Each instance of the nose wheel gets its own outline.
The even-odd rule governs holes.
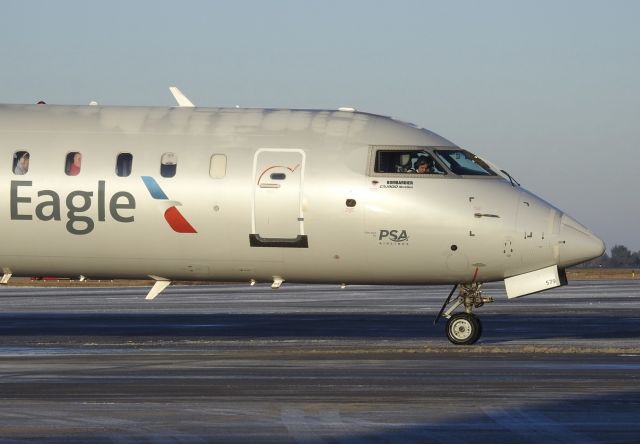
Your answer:
[[[480,337],[482,333],[482,325],[480,319],[472,313],[474,308],[478,308],[486,303],[493,302],[493,298],[484,296],[480,290],[481,284],[475,283],[462,285],[458,297],[452,301],[452,297],[458,285],[454,286],[444,303],[434,322],[435,325],[439,319],[444,316],[448,319],[446,327],[447,338],[455,345],[470,345],[475,343]],[[464,312],[452,314],[459,306],[464,306]]]
[[[480,319],[475,316],[475,315],[464,312],[453,315],[448,319],[446,327],[447,337],[453,344],[460,345],[470,345],[475,343],[480,338],[482,331],[482,325]]]

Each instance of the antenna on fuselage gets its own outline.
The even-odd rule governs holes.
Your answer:
[[[179,107],[195,107],[195,106],[177,87],[173,86],[169,87],[169,89],[178,104]]]

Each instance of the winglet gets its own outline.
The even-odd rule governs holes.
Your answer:
[[[177,87],[173,86],[172,85],[169,89],[178,104],[179,107],[195,107],[195,106]]]

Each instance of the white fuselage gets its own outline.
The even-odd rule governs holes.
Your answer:
[[[555,265],[560,269],[602,254],[602,241],[560,211],[499,175],[484,177],[458,175],[450,171],[437,175],[375,173],[372,159],[379,147],[458,148],[454,144],[431,132],[384,117],[355,112],[295,110],[4,105],[0,107],[0,218],[3,235],[0,263],[6,274],[135,278],[157,276],[172,280],[271,281],[276,277],[291,282],[437,284],[500,280]],[[73,177],[65,173],[65,158],[72,152],[82,153],[81,171]],[[30,154],[28,173],[14,173],[11,159],[24,150]],[[118,175],[117,160],[122,153],[131,154],[130,175]],[[175,176],[163,178],[164,158],[172,159]]]

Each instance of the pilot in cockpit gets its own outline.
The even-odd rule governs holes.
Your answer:
[[[421,174],[427,174],[432,172],[431,170],[431,166],[429,160],[425,157],[420,157],[414,162],[414,167],[410,172]]]

